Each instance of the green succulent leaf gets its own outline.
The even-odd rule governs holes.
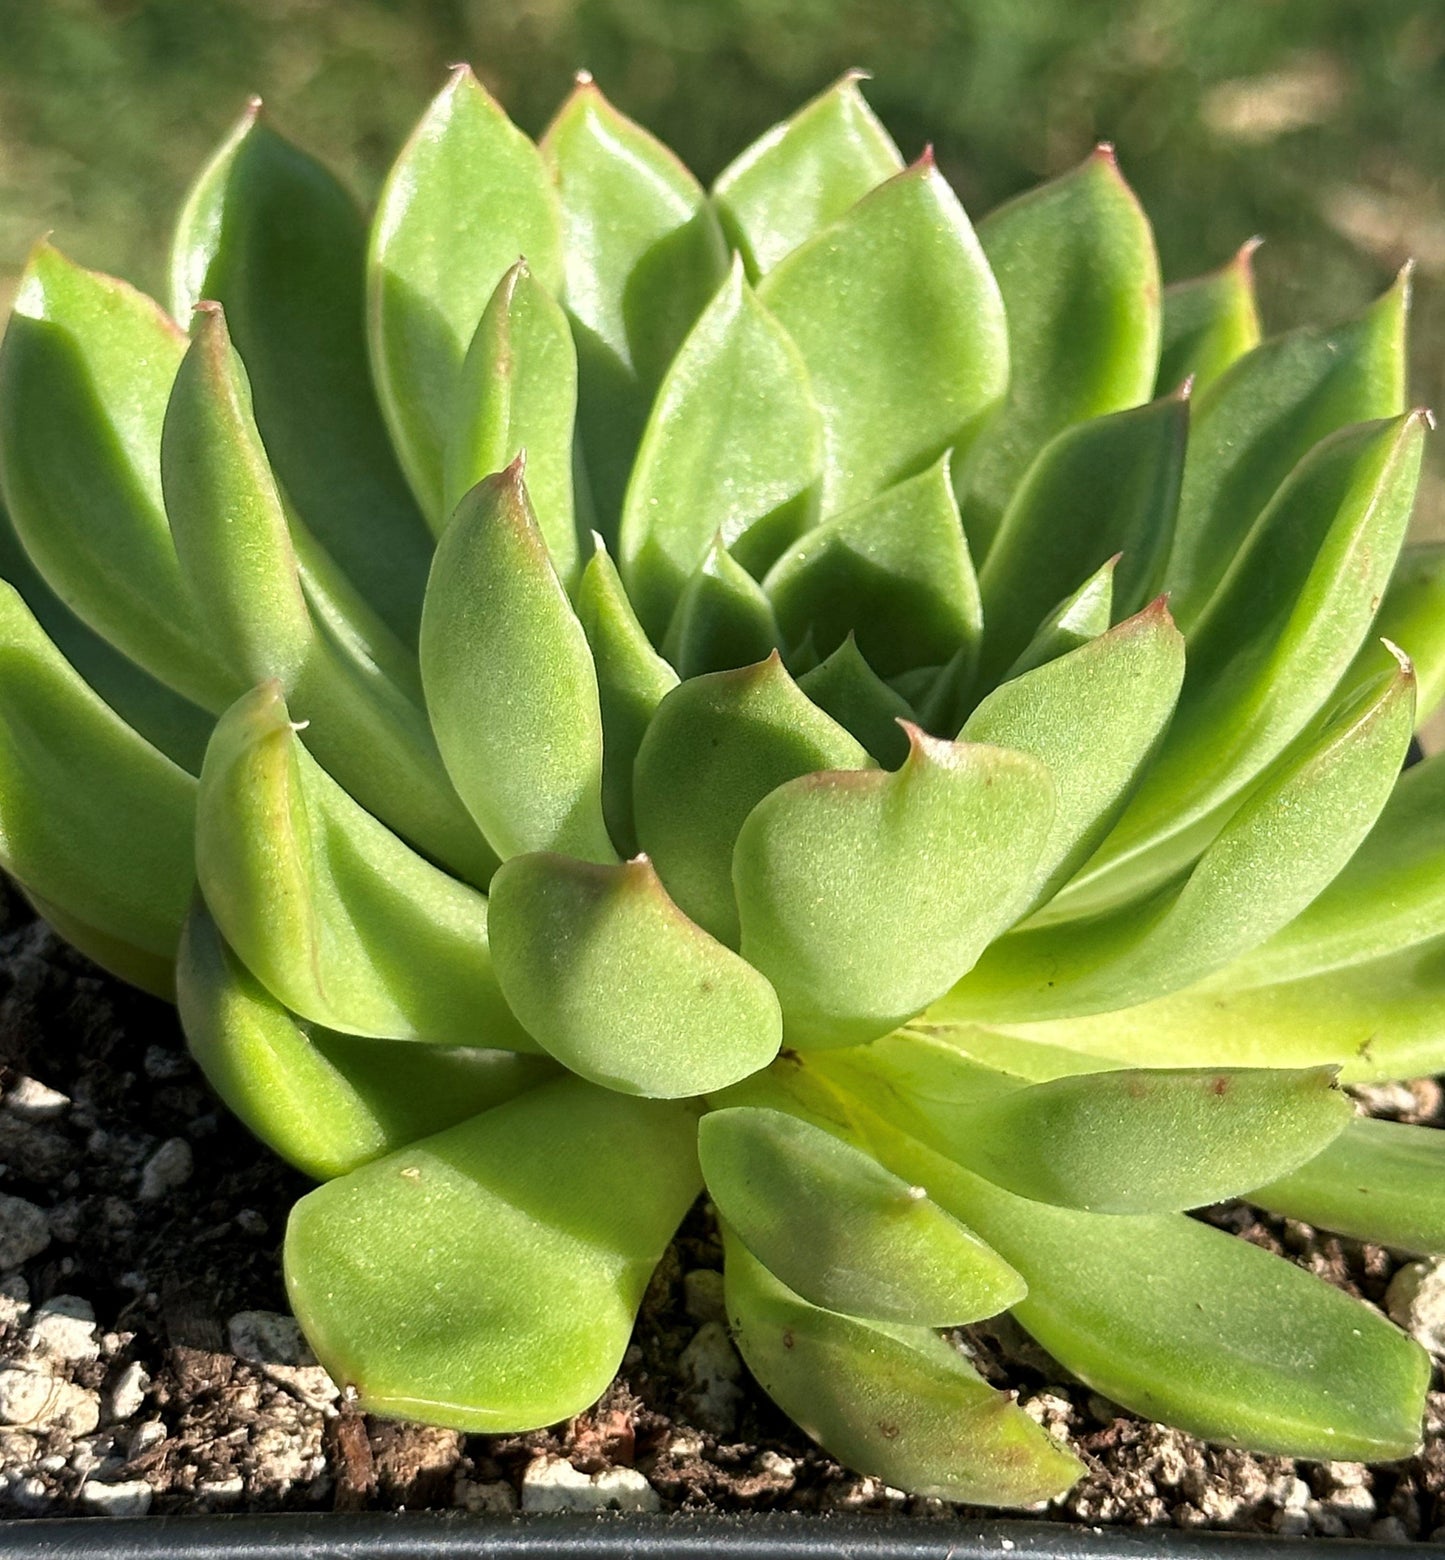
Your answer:
[[[912,706],[873,670],[858,648],[852,630],[834,652],[798,679],[798,687],[816,704],[859,741],[871,756],[884,768],[893,769],[903,762],[909,750],[908,736],[900,722],[913,719]]]
[[[725,1294],[731,1330],[746,1363],[770,1397],[810,1435],[846,1465],[922,1495],[1008,1506],[1025,1505],[1063,1493],[1082,1473],[1082,1466],[1005,1395],[990,1388],[958,1351],[931,1329],[865,1321],[814,1307],[791,1292],[752,1257],[740,1240],[725,1233]]]
[[[634,1099],[564,1078],[317,1188],[295,1206],[286,1232],[285,1269],[289,1300],[319,1358],[340,1385],[355,1392],[362,1410],[481,1432],[524,1431],[571,1417],[593,1403],[612,1379],[625,1352],[648,1278],[701,1185],[696,1165],[694,1112],[684,1104]]]
[[[14,588],[0,580],[0,864],[29,893],[82,929],[153,957],[148,967],[157,978],[156,961],[171,960],[194,880],[191,846],[196,799],[196,780],[144,740],[98,697],[58,652]]]
[[[769,572],[764,583],[786,641],[795,646],[810,634],[818,656],[827,657],[854,632],[863,656],[885,679],[917,666],[942,665],[962,649],[972,653],[982,634],[978,585],[950,483],[946,454],[923,472],[817,526],[787,550]]]
[[[1405,409],[1405,331],[1409,282],[1404,272],[1399,281],[1360,317],[1333,329],[1305,328],[1271,339],[1244,356],[1196,400],[1174,544],[1167,568],[1173,611],[1187,634],[1201,618],[1262,514],[1295,467],[1323,438],[1349,424],[1399,416]]]
[[[258,1138],[289,1163],[318,1180],[328,1180],[501,1103],[555,1076],[556,1069],[544,1058],[508,1052],[395,1043],[334,1033],[296,1018],[265,989],[226,946],[204,905],[197,899],[186,921],[177,958],[176,997],[190,1052],[219,1096]]]
[[[1182,881],[1101,916],[1025,928],[998,943],[936,1010],[939,1015],[986,1023],[1008,1023],[1121,1009],[1182,988],[1262,943],[1306,908],[1344,868],[1383,810],[1408,746],[1413,714],[1413,680],[1405,666],[1343,711],[1321,733],[1279,760]]]
[[[1013,1270],[921,1191],[882,1167],[867,1152],[807,1120],[781,1110],[734,1105],[708,1114],[699,1126],[699,1155],[708,1192],[727,1226],[767,1270],[810,1304],[851,1316],[923,1327],[953,1326],[996,1314],[1021,1299],[1025,1288]]]
[[[654,650],[638,620],[602,538],[594,533],[594,553],[582,572],[573,605],[594,656],[604,737],[602,789],[603,812],[610,836],[624,856],[636,854],[637,840],[633,814],[633,778],[636,756],[646,730],[660,701],[679,682],[675,670]]]
[[[432,529],[440,531],[448,516],[444,503],[444,453],[464,358],[484,309],[499,281],[521,254],[543,286],[555,291],[561,280],[561,222],[556,196],[538,150],[510,121],[466,66],[460,66],[426,113],[392,169],[382,191],[370,239],[368,290],[371,361],[383,411],[403,468]]]
[[[1058,802],[1047,844],[1034,869],[1031,903],[1043,903],[1089,857],[1123,810],[1169,726],[1185,673],[1185,646],[1161,597],[1153,606],[1074,649],[1002,684],[980,703],[962,729],[961,740],[1018,749],[1045,763],[1054,778]],[[1090,733],[1088,743],[1080,745],[1080,732]]]
[[[599,522],[610,542],[617,539],[616,523],[633,459],[654,394],[684,337],[727,272],[727,251],[717,217],[693,176],[667,148],[612,106],[585,73],[542,139],[541,149],[559,193],[564,237],[564,301],[572,317],[580,368],[579,422],[583,457]]]
[[[1190,379],[1196,394],[1203,391],[1239,359],[1259,344],[1261,331],[1255,294],[1252,260],[1261,240],[1254,238],[1247,241],[1226,265],[1206,274],[1170,285],[1162,294],[1162,339],[1156,393],[1164,396]]]
[[[185,337],[152,301],[120,281],[77,267],[46,243],[34,250],[20,285],[0,353],[0,468],[6,504],[26,552],[59,599],[87,625],[160,681],[211,712],[223,707],[237,692],[233,681],[208,649],[203,620],[182,579],[163,509],[159,461],[162,420],[174,376],[185,349]]]
[[[629,1094],[676,1099],[720,1089],[766,1066],[777,1055],[783,1030],[777,999],[764,977],[680,912],[646,857],[608,867],[546,852],[510,858],[493,877],[489,906],[491,956],[502,992],[519,1021],[549,1054],[588,1080]]]
[[[1003,675],[1000,682],[1006,682],[1079,648],[1107,630],[1113,620],[1113,577],[1120,558],[1116,556],[1109,559],[1074,591],[1065,597],[1046,614],[1023,651]]]
[[[981,417],[1002,397],[1009,370],[1009,347],[999,290],[964,211],[929,157],[868,193],[839,220],[787,255],[762,281],[758,295],[797,344],[807,368],[824,425],[823,515],[827,517],[876,495],[893,482],[924,470],[950,449],[963,448],[974,438]]]
[[[364,1036],[529,1051],[537,1048],[513,1018],[496,985],[487,949],[486,898],[423,859],[361,807],[319,767],[303,747],[276,685],[267,683],[241,698],[218,722],[203,765],[196,819],[196,870],[207,905],[227,943],[270,992],[292,1012],[331,1029]]]
[[[683,680],[762,662],[778,649],[780,636],[770,600],[752,576],[727,552],[720,537],[716,539],[678,598],[663,644],[664,654]]]
[[[859,87],[864,73],[853,71],[753,143],[726,168],[713,185],[713,197],[729,238],[742,256],[754,280],[810,238],[839,219],[864,195],[903,169],[903,161],[894,142],[865,101]]]
[[[803,362],[781,326],[757,300],[737,263],[684,341],[660,389],[643,437],[622,511],[619,563],[641,621],[655,639],[660,639],[680,594],[717,539],[758,575],[813,521],[822,462],[822,427]]]
[[[1411,1254],[1432,1255],[1445,1253],[1445,1134],[1441,1130],[1368,1118],[1354,1119],[1323,1152],[1289,1174],[1249,1193],[1249,1200],[1268,1210],[1350,1236]]]
[[[423,612],[420,659],[427,703],[443,760],[459,795],[499,857],[555,848],[596,862],[616,859],[604,822],[601,799],[603,734],[596,671],[588,641],[559,580],[529,502],[520,460],[469,491],[438,544]]]
[[[271,129],[255,99],[191,188],[180,218],[171,258],[171,294],[174,317],[184,321],[204,299],[221,302],[255,394],[255,417],[279,480],[307,526],[369,604],[401,639],[414,643],[432,541],[397,463],[372,388],[365,333],[365,226],[353,199],[323,166]]]
[[[138,947],[130,941],[101,930],[44,899],[41,895],[22,889],[22,894],[36,912],[65,941],[102,969],[133,986],[167,1002],[175,1000],[175,963],[171,953],[157,954]]]
[[[739,925],[732,875],[734,846],[743,823],[758,802],[784,782],[820,769],[859,769],[869,762],[867,754],[845,729],[812,703],[791,679],[777,654],[756,665],[695,678],[678,686],[662,700],[639,748],[634,777],[637,834],[673,899],[689,917],[726,945],[737,946]]]
[[[578,566],[578,538],[573,496],[573,431],[577,391],[576,353],[565,313],[520,260],[502,277],[481,318],[459,374],[452,421],[445,446],[444,509],[449,515],[472,487],[525,453],[528,492],[557,574],[567,583],[574,579]]]
[[[1157,255],[1148,221],[1118,170],[1111,147],[1100,147],[1079,168],[1002,206],[980,224],[978,237],[1002,294],[1007,317],[1009,388],[1003,404],[958,468],[964,527],[977,557],[985,560],[1010,498],[1043,447],[1070,425],[1135,406],[1152,396],[1159,356],[1160,286]]]
[[[1021,911],[1055,812],[1055,788],[1045,767],[1023,753],[980,745],[938,741],[910,726],[911,753],[899,771],[840,771],[808,774],[777,787],[750,812],[738,836],[733,869],[744,957],[770,978],[782,1001],[787,1041],[792,1046],[856,1044],[886,1033],[942,995]]]
[[[1068,428],[1041,451],[1006,510],[978,579],[983,619],[988,626],[979,674],[987,687],[1026,650],[1036,624],[1082,579],[1090,577],[1113,556],[1119,557],[1113,573],[1113,606],[1122,617],[1138,611],[1159,588],[1177,509],[1189,423],[1188,400],[1180,394]]]
[[[1020,1323],[1070,1372],[1117,1403],[1206,1439],[1266,1453],[1328,1459],[1392,1460],[1417,1448],[1430,1360],[1421,1348],[1372,1309],[1299,1267],[1221,1231],[1179,1214],[1109,1216],[1024,1200],[921,1149],[903,1150],[884,1156],[900,1174],[916,1176],[936,1200],[983,1235],[1023,1274],[1030,1292],[1013,1310]]]
[[[1419,472],[1426,424],[1423,413],[1348,429],[1322,443],[1304,460],[1268,507],[1207,616],[1188,629],[1189,669],[1167,740],[1124,816],[1058,908],[1076,915],[1150,890],[1192,860],[1262,771],[1295,741],[1328,702],[1367,636],[1405,533]]]
[[[1416,717],[1417,729],[1436,711],[1445,695],[1445,542],[1426,543],[1404,547],[1400,554],[1372,630],[1340,686],[1345,689],[1356,687],[1378,675],[1382,654],[1381,637],[1404,650],[1414,666],[1417,680]]]

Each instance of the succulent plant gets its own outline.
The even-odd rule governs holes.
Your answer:
[[[1355,321],[1260,340],[1247,246],[1223,269],[1161,291],[1151,230],[1107,149],[972,226],[929,154],[907,167],[849,76],[744,152],[709,191],[584,78],[535,146],[463,68],[430,108],[387,179],[370,231],[334,179],[250,109],[190,193],[178,226],[169,309],[38,246],[0,351],[0,460],[6,509],[0,618],[0,861],[41,914],[100,965],[177,1003],[191,1049],[216,1090],[263,1141],[322,1183],[295,1207],[284,1248],[290,1300],[320,1358],[368,1409],[477,1430],[526,1430],[586,1409],[614,1376],[650,1275],[704,1182],[722,1222],[732,1334],[766,1392],[840,1459],[913,1491],[1009,1505],[1045,1499],[1073,1482],[1077,1461],[975,1370],[948,1331],[1008,1309],[1064,1367],[1118,1402],[1216,1441],[1313,1457],[1397,1459],[1417,1444],[1428,1357],[1375,1310],[1184,1211],[1231,1197],[1413,1253],[1445,1251],[1444,1153],[1430,1130],[1355,1118],[1339,1084],[1435,1069],[1445,1054],[1445,763],[1401,768],[1415,723],[1445,687],[1445,551],[1403,547],[1427,418],[1404,407],[1404,278]]]

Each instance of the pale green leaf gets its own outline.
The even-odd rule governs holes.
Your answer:
[[[855,635],[850,631],[840,646],[825,659],[798,679],[798,685],[810,700],[852,734],[879,764],[891,770],[903,762],[909,749],[908,738],[900,722],[914,718],[911,706],[871,668],[857,647]]]
[[[1260,343],[1260,325],[1255,294],[1252,260],[1261,239],[1249,239],[1227,264],[1209,273],[1170,285],[1163,291],[1162,339],[1156,393],[1164,396],[1190,379],[1196,394],[1203,391],[1237,360]]]
[[[778,649],[780,636],[770,601],[758,583],[725,549],[720,536],[715,540],[679,596],[663,641],[663,652],[682,680],[747,666],[764,661]]]
[[[1026,647],[1003,675],[1002,681],[1008,681],[1082,646],[1107,630],[1113,620],[1113,578],[1119,559],[1117,555],[1108,560],[1079,587],[1061,600],[1043,618]]]

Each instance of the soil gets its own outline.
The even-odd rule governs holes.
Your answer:
[[[172,1010],[99,973],[5,892],[0,904],[0,1516],[457,1507],[496,1514],[521,1509],[900,1511],[927,1517],[989,1514],[906,1495],[841,1468],[804,1437],[752,1384],[723,1327],[717,1232],[705,1203],[694,1209],[654,1278],[620,1376],[596,1408],[563,1426],[523,1436],[474,1436],[366,1418],[345,1401],[306,1351],[286,1313],[277,1254],[288,1208],[309,1183],[279,1163],[226,1114],[188,1059]],[[1136,1418],[1077,1384],[1007,1318],[968,1330],[961,1340],[982,1370],[1084,1458],[1090,1471],[1072,1493],[1036,1514],[1065,1521],[1394,1539],[1445,1539],[1445,1390],[1432,1391],[1424,1452],[1387,1468],[1301,1463],[1216,1448]],[[1233,1203],[1205,1215],[1380,1305],[1400,1259]],[[1370,1108],[1405,1119],[1443,1121],[1440,1087],[1429,1081],[1372,1092]]]

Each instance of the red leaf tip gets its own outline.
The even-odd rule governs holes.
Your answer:
[[[584,68],[580,68],[574,72],[573,80],[575,88],[580,90],[595,86],[595,79],[592,72]]]
[[[936,158],[932,142],[926,144],[912,166],[912,170],[926,172],[936,167]]]
[[[1118,164],[1115,146],[1111,141],[1104,140],[1097,142],[1091,154],[1092,159],[1108,165],[1109,167],[1117,169]]]
[[[525,447],[519,450],[517,455],[501,474],[504,480],[515,485],[524,480],[526,468],[526,452]]]

